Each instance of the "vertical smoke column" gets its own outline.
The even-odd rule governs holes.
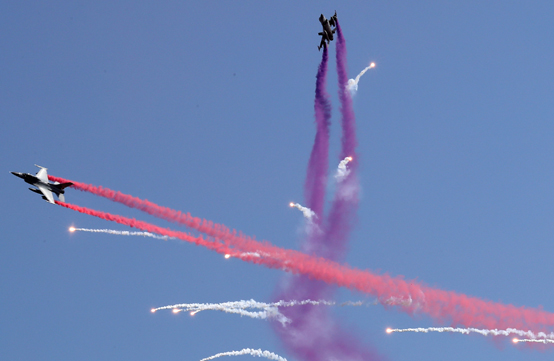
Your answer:
[[[274,326],[288,350],[300,359],[308,361],[341,360],[372,360],[377,359],[373,352],[366,349],[351,335],[340,327],[326,308],[316,306],[304,305],[282,311],[292,322],[287,325],[275,324]],[[328,52],[325,46],[322,61],[317,72],[315,110],[317,132],[308,167],[305,189],[305,195],[308,207],[315,211],[318,217],[314,220],[319,227],[309,230],[306,241],[302,245],[302,251],[333,259],[342,257],[344,247],[341,247],[337,255],[332,243],[328,248],[329,237],[320,231],[327,229],[327,225],[322,224],[328,166],[329,130],[330,108],[329,97],[325,90]],[[335,289],[319,281],[311,280],[305,276],[287,277],[282,293],[277,296],[278,299],[329,299],[333,297]],[[354,121],[354,117],[345,117],[343,112],[343,133],[345,133],[345,118],[347,119],[349,133],[355,129],[349,125]],[[343,138],[341,154],[349,151],[355,147],[345,146],[345,134]],[[336,235],[336,231],[344,222],[341,216],[337,224],[330,228]],[[337,208],[336,212],[343,209],[343,203],[335,200],[333,208]],[[340,245],[347,241],[348,233],[342,234],[345,238],[336,242]],[[346,182],[356,177],[345,177],[340,184],[351,184]],[[339,89],[345,90],[346,79],[339,78],[339,82],[345,82]],[[348,134],[348,139],[352,139],[352,134]],[[345,107],[341,97],[341,104]],[[341,54],[342,59],[346,54]],[[337,59],[339,56],[337,47]]]
[[[340,161],[348,157],[352,157],[349,167],[350,172],[338,182],[335,194],[328,218],[325,236],[325,247],[323,257],[337,261],[342,261],[345,255],[352,227],[353,220],[355,219],[358,202],[359,184],[357,172],[359,161],[356,151],[357,144],[354,113],[351,95],[346,86],[348,81],[346,54],[346,46],[342,31],[337,20],[336,26],[337,32],[336,57],[338,80],[338,92],[340,103],[342,137],[341,142],[341,151],[339,157]]]
[[[318,254],[319,244],[323,236],[319,230],[323,219],[325,193],[327,184],[329,139],[329,126],[331,111],[329,96],[325,90],[328,64],[328,49],[325,45],[316,77],[315,101],[314,105],[316,125],[316,135],[309,161],[304,189],[307,207],[313,210],[316,215],[308,226],[307,239],[302,243],[301,247],[304,252]],[[288,325],[274,324],[274,327],[279,334],[287,349],[297,357],[303,360],[318,361],[330,356],[324,349],[324,344],[332,340],[321,341],[320,333],[322,329],[334,328],[330,323],[328,312],[324,308],[307,305],[283,311],[292,322]],[[305,276],[286,276],[283,283],[281,292],[276,295],[276,299],[292,300],[297,299],[322,299],[329,295],[326,291],[330,288],[320,281],[314,281]]]
[[[324,46],[323,56],[317,72],[316,79],[315,102],[314,106],[316,126],[316,135],[309,161],[304,189],[307,207],[314,211],[317,217],[314,221],[319,224],[323,218],[325,194],[327,183],[328,164],[329,142],[329,131],[331,112],[331,106],[329,96],[326,91],[326,80],[328,64],[328,49]]]

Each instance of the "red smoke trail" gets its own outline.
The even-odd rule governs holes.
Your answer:
[[[554,327],[554,314],[542,310],[502,304],[460,294],[454,292],[435,289],[414,281],[406,281],[398,277],[394,278],[387,275],[380,275],[367,271],[352,268],[326,259],[276,247],[266,242],[259,242],[243,236],[237,236],[224,242],[210,242],[201,237],[195,237],[183,232],[177,232],[141,221],[60,202],[55,202],[64,207],[146,231],[177,238],[202,246],[222,254],[229,254],[242,260],[272,268],[279,269],[295,274],[304,275],[317,280],[358,291],[377,297],[384,304],[400,305],[400,309],[410,314],[421,313],[441,322],[450,322],[452,326],[460,325],[471,327],[504,329],[509,328],[528,329],[534,331],[550,332]],[[254,251],[245,253],[244,248]]]
[[[96,186],[89,184],[67,180],[62,178],[49,175],[48,178],[52,181],[62,183],[69,182],[73,182],[72,188],[91,193],[111,200],[115,202],[123,204],[131,208],[137,209],[154,216],[165,220],[184,225],[190,228],[206,234],[212,237],[219,239],[231,238],[237,235],[236,231],[231,231],[223,225],[191,216],[190,213],[185,213],[171,209],[167,207],[163,207],[149,201],[145,200],[100,186]]]

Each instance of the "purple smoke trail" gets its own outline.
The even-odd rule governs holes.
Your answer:
[[[327,253],[321,256],[338,261],[344,258],[358,204],[359,184],[357,172],[359,161],[356,151],[357,143],[355,128],[355,118],[351,94],[346,88],[348,80],[346,53],[346,46],[342,31],[337,20],[336,24],[337,34],[336,57],[338,80],[338,92],[340,103],[342,137],[341,142],[341,149],[339,161],[350,155],[353,159],[349,164],[350,173],[338,183],[334,199],[331,207],[325,232],[325,246]]]
[[[326,91],[326,81],[328,58],[328,49],[324,46],[323,56],[316,77],[315,104],[314,104],[316,127],[316,135],[309,161],[304,190],[305,194],[307,207],[314,211],[317,217],[314,221],[316,224],[320,224],[323,218],[324,205],[328,168],[329,138],[329,131],[331,112],[331,106],[329,96]]]
[[[328,59],[328,48],[324,47],[322,59],[317,72],[314,110],[317,129],[308,166],[304,190],[307,206],[315,212],[317,216],[313,221],[317,225],[322,225],[328,166],[329,126],[331,111],[329,96],[325,91]],[[291,324],[284,327],[278,323],[273,326],[280,335],[287,349],[297,357],[304,360],[323,360],[327,353],[318,351],[322,344],[329,344],[329,340],[322,340],[318,331],[329,328],[336,329],[330,324],[328,312],[325,308],[301,306],[285,310],[287,317],[292,320]],[[285,278],[287,283],[282,287],[281,293],[277,295],[275,299],[322,299],[332,295],[331,289],[321,282],[313,281],[304,276]],[[318,253],[318,244],[321,240],[321,236],[316,229],[310,229],[306,241],[301,245],[304,252]]]
[[[293,322],[285,327],[275,324],[276,329],[288,350],[300,359],[312,361],[336,360],[377,360],[376,353],[368,349],[335,322],[327,308],[314,306],[301,306],[281,311]],[[328,55],[328,49],[325,47],[321,64],[318,69],[316,85],[315,113],[317,126],[317,132],[308,167],[305,191],[308,207],[315,211],[318,217],[315,221],[318,226],[322,225],[328,165],[329,130],[330,108],[329,97],[325,90]],[[336,215],[342,211],[347,212],[330,221],[329,234],[321,233],[319,229],[311,229],[302,247],[304,251],[333,259],[343,258],[345,246],[349,235],[349,227],[343,225],[355,208],[348,206],[352,204],[344,196],[345,187],[352,185],[357,186],[357,177],[349,175],[341,183],[330,214]],[[321,282],[311,280],[304,276],[288,278],[278,299],[332,299],[336,290]],[[342,111],[343,138],[341,154],[352,151],[351,156],[356,157],[351,146],[344,139],[355,139],[355,134],[350,134],[354,129],[351,124],[354,120],[351,103],[346,103],[341,97]],[[340,55],[342,60],[340,72],[345,73],[345,52],[340,54],[337,46],[337,60]],[[340,89],[345,90],[347,78],[343,79],[339,76]],[[344,109],[349,109],[352,116],[345,115]],[[341,238],[335,242],[329,242],[336,236]],[[337,25],[340,40],[342,35]],[[355,204],[357,204],[357,190],[356,192]]]

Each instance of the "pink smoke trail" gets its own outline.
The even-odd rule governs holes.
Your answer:
[[[411,314],[418,313],[425,314],[438,321],[469,327],[496,329],[516,328],[539,332],[551,332],[554,327],[554,314],[538,309],[519,307],[488,301],[458,293],[436,289],[426,286],[415,280],[406,281],[399,277],[394,278],[386,274],[382,275],[353,268],[320,257],[310,256],[297,251],[283,249],[272,245],[268,241],[261,242],[242,236],[238,236],[230,240],[211,242],[202,238],[160,227],[141,221],[94,210],[66,203],[55,202],[61,206],[108,220],[146,231],[176,238],[205,247],[222,254],[229,254],[244,261],[263,265],[269,268],[280,269],[293,274],[303,275],[334,285],[365,293],[374,296],[384,305],[396,305],[401,310]],[[245,248],[254,252],[245,252]]]
[[[75,181],[70,181],[60,177],[49,175],[49,180],[60,183],[69,182],[74,183],[71,187],[81,191],[88,192],[128,206],[128,207],[138,209],[155,217],[183,225],[218,239],[231,238],[237,236],[237,232],[230,230],[223,225],[214,223],[200,218],[191,216],[190,213],[185,213],[165,207],[160,206],[152,202],[145,200],[100,186],[93,185]]]

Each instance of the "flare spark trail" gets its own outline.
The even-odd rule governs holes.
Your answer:
[[[554,342],[554,333],[547,333],[541,332],[535,333],[531,331],[525,331],[513,328],[508,328],[504,330],[492,329],[462,328],[444,327],[430,327],[426,328],[413,328],[397,329],[389,328],[385,331],[388,333],[397,333],[410,332],[419,333],[440,332],[468,334],[475,333],[485,336],[505,336],[516,335],[521,337],[525,337],[533,339],[546,339]]]
[[[515,343],[541,343],[545,344],[550,343],[554,343],[554,340],[550,339],[520,339],[514,338],[513,341]]]
[[[340,182],[350,173],[346,166],[347,166],[347,164],[353,160],[353,158],[349,156],[340,161],[340,162],[337,168],[337,172],[335,176],[336,180]]]
[[[205,239],[201,236],[196,237],[184,232],[180,232],[157,226],[151,224],[146,222],[121,216],[95,210],[84,207],[77,206],[72,204],[56,201],[56,204],[79,212],[97,217],[106,220],[111,221],[151,233],[155,233],[160,235],[178,239],[206,247],[207,248],[223,254],[229,253],[233,250],[227,245],[220,242],[211,242]]]
[[[348,81],[347,88],[350,92],[352,96],[354,94],[357,92],[358,88],[358,84],[361,77],[363,75],[370,69],[375,67],[377,65],[373,62],[372,62],[357,75],[355,79],[349,79]]]
[[[304,217],[309,220],[312,220],[313,217],[317,217],[314,211],[313,212],[310,208],[306,207],[303,206],[298,203],[294,203],[292,202],[288,205],[291,207],[292,207],[296,208],[302,212]]]
[[[295,301],[297,300],[287,301],[280,301],[272,303],[265,303],[252,300],[244,301],[244,300],[239,301],[218,303],[188,303],[171,305],[150,309],[153,313],[157,311],[169,309],[174,311],[176,310],[190,313],[192,315],[202,311],[211,310],[220,311],[228,313],[232,313],[257,319],[276,319],[284,325],[292,321],[279,312],[279,307],[288,307],[310,305],[334,306],[338,304],[333,301],[318,300],[320,301],[309,300]],[[361,306],[365,304],[362,301],[354,302],[347,301],[338,305],[341,306]],[[252,312],[247,309],[261,309],[262,311]]]
[[[235,356],[246,355],[248,354],[254,356],[267,358],[271,360],[282,361],[286,361],[288,360],[274,353],[267,351],[263,351],[260,349],[251,349],[247,348],[239,351],[231,351],[227,352],[219,353],[213,356],[199,360],[202,361],[206,361],[210,360],[224,356]]]
[[[138,232],[122,231],[107,229],[94,229],[80,228],[70,227],[69,230],[70,232],[81,231],[95,233],[103,233],[116,235],[131,236],[141,236],[148,237],[165,240],[172,238],[172,239],[176,239],[176,238],[165,236],[160,236],[153,233],[147,232]]]

